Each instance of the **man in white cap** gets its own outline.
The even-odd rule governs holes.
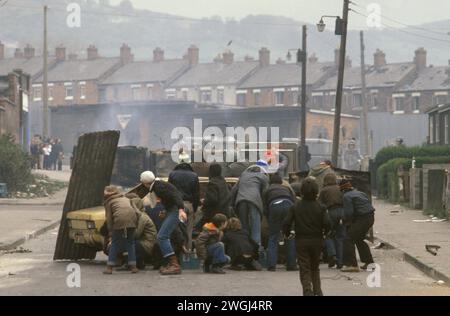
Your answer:
[[[160,274],[167,275],[181,274],[181,268],[170,241],[170,237],[177,226],[180,220],[184,222],[188,219],[184,210],[184,204],[180,192],[171,184],[160,180],[150,171],[146,171],[141,174],[140,180],[142,184],[157,196],[161,201],[166,211],[165,218],[157,236],[158,242],[164,259],[168,260],[168,264],[160,269]]]

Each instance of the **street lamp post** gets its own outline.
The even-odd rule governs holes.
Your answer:
[[[348,20],[349,8],[350,0],[344,0],[343,13],[343,18],[337,17],[336,24],[336,34],[341,35],[340,52],[339,62],[338,79],[336,95],[335,115],[334,126],[333,146],[332,153],[332,164],[336,167],[338,164],[339,149],[340,137],[340,124],[342,105],[343,87],[345,66],[346,52],[347,32]],[[331,17],[329,16],[323,16],[317,26],[319,32],[323,32],[325,29],[325,24],[323,21],[323,17]]]
[[[308,152],[306,144],[306,130],[307,100],[307,39],[307,26],[303,24],[302,33],[302,49],[297,49],[297,63],[302,65],[301,82],[301,96],[299,93],[297,103],[301,105],[300,136],[300,145],[299,166],[301,171],[308,171],[307,158],[307,152]],[[290,60],[292,55],[288,51],[287,59]]]

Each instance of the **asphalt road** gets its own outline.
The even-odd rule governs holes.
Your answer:
[[[105,258],[99,255],[96,261],[78,262],[81,269],[80,287],[69,288],[66,281],[71,273],[66,271],[70,262],[53,262],[52,258],[56,239],[56,229],[28,242],[22,247],[31,251],[30,253],[13,253],[0,255],[0,295],[171,295],[188,296],[192,295],[237,296],[259,296],[302,295],[297,272],[286,272],[280,266],[277,272],[243,272],[227,271],[227,275],[218,275],[204,274],[199,271],[185,270],[181,276],[160,276],[158,272],[149,269],[134,275],[124,272],[117,272],[109,277],[102,274],[105,264]],[[381,288],[368,288],[366,280],[370,273],[343,274],[334,269],[323,266],[321,272],[324,295],[367,296],[398,295],[450,295],[450,288],[438,284],[404,261],[396,250],[374,250],[375,259],[381,269]]]

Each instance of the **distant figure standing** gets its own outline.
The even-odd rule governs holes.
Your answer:
[[[349,143],[347,148],[344,153],[343,162],[343,169],[350,170],[359,171],[361,168],[361,163],[362,157],[360,153],[357,149],[355,140],[351,140]]]
[[[55,138],[54,143],[52,150],[52,153],[55,160],[53,163],[53,170],[57,170],[61,171],[62,169],[63,151],[63,147],[60,139],[56,139]]]

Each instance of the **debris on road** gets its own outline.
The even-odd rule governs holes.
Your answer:
[[[428,252],[435,256],[437,255],[437,252],[441,247],[437,245],[426,245],[425,247],[427,252]]]
[[[28,249],[24,249],[23,247],[20,247],[18,248],[10,250],[2,251],[1,250],[0,254],[9,254],[26,253],[31,253],[32,251]]]

